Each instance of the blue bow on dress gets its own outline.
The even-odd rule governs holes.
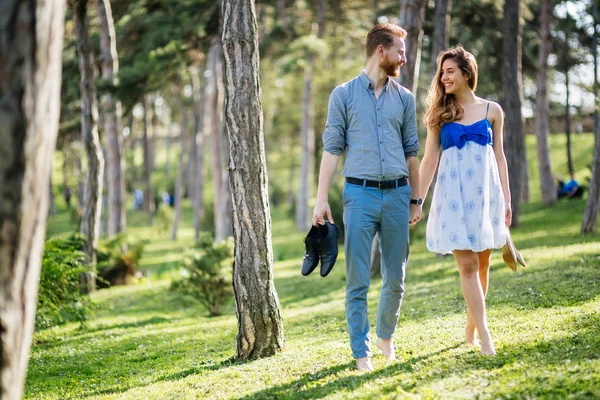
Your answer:
[[[455,146],[459,149],[461,149],[470,141],[477,143],[483,146],[490,144],[492,146],[492,129],[491,125],[487,119],[482,120],[469,125],[465,125],[458,123],[450,122],[443,125],[440,132],[442,148],[444,150]]]

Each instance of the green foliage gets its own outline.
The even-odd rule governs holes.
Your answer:
[[[80,275],[86,271],[87,258],[83,250],[85,245],[85,237],[80,234],[73,234],[66,238],[52,238],[45,243],[42,261],[36,319],[36,329],[43,329],[61,324],[71,318],[83,325],[93,310],[93,304],[89,296],[81,293],[80,288]]]
[[[171,288],[191,296],[203,304],[212,316],[221,316],[223,304],[232,296],[231,280],[233,260],[233,240],[229,239],[218,242],[214,242],[212,235],[206,233],[201,235],[194,248],[190,249],[182,261],[182,265],[188,276],[173,282]]]
[[[125,233],[120,233],[110,238],[99,244],[97,253],[98,286],[101,288],[116,285],[128,284],[135,275],[146,244],[143,240],[129,240]]]

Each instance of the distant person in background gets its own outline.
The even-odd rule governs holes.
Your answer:
[[[140,209],[143,207],[144,195],[143,191],[140,189],[136,189],[134,192],[134,202],[131,209],[136,210]]]
[[[557,194],[558,198],[567,197],[581,197],[583,193],[583,188],[579,184],[574,178],[574,174],[572,171],[570,174],[570,180],[565,183],[561,177],[557,177]]]

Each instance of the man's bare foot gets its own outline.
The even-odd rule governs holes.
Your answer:
[[[365,358],[360,358],[356,359],[357,367],[358,372],[372,371],[375,369],[374,368],[371,361],[369,357],[363,357]]]
[[[387,359],[391,361],[396,361],[395,350],[393,343],[391,339],[387,340],[379,338],[377,338],[376,342],[376,346],[381,350],[383,354]]]

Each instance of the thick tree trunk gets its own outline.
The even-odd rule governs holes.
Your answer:
[[[538,55],[538,62],[539,68],[537,80],[536,107],[536,123],[537,151],[542,199],[543,205],[549,205],[555,203],[557,199],[557,193],[552,172],[549,141],[549,118],[548,114],[549,108],[548,89],[547,91],[548,79],[548,57],[551,51],[552,42],[550,32],[550,26],[552,15],[552,4],[551,0],[542,0],[542,7],[540,28],[541,40]]]
[[[108,206],[108,235],[111,236],[125,231],[126,223],[125,184],[125,161],[123,151],[123,138],[119,128],[120,110],[120,104],[110,93],[106,93],[101,98],[104,120],[107,160]],[[100,35],[102,70],[102,78],[115,84],[118,71],[118,58],[116,46],[116,37],[111,7],[109,0],[96,0],[100,30]]]
[[[503,106],[506,117],[505,122],[505,133],[504,148],[507,160],[510,184],[512,211],[513,216],[512,221],[513,226],[519,226],[519,217],[521,194],[523,187],[523,170],[527,168],[526,159],[526,154],[521,107],[523,99],[521,68],[521,29],[519,0],[506,0],[504,8],[503,47],[503,67],[502,72],[504,97]]]
[[[44,241],[48,208],[48,181],[59,121],[64,14],[65,1],[31,1],[3,0],[0,30],[0,124],[0,196],[2,203],[0,210],[0,399],[5,400],[17,400],[22,398],[34,326],[42,251]]]
[[[449,47],[449,31],[452,6],[452,0],[436,0],[435,5],[434,27],[434,31],[432,43],[431,77],[433,77],[436,71],[437,65],[437,57],[439,53]]]
[[[592,170],[592,175],[590,181],[589,192],[584,213],[582,228],[582,233],[594,233],[597,229],[597,225],[598,215],[600,211],[600,120],[599,111],[600,102],[598,96],[598,66],[597,41],[598,33],[596,28],[598,19],[597,3],[593,1],[592,16],[595,22],[592,40],[592,52],[594,63],[594,80],[593,89],[595,102],[594,119],[594,126],[595,148]]]
[[[425,0],[400,0],[400,26],[407,31],[406,44],[406,49],[407,63],[404,67],[400,68],[400,80],[401,84],[410,90],[416,95],[419,73],[423,32],[423,26],[426,2]]]
[[[152,221],[152,217],[154,213],[154,196],[151,183],[152,159],[150,138],[148,133],[149,131],[149,116],[151,105],[149,98],[145,96],[143,104],[143,150],[143,183],[144,187],[143,192],[144,197],[143,200],[143,208],[149,215],[150,222]]]
[[[259,55],[256,20],[253,0],[223,0],[223,48],[225,60],[225,87],[226,95],[225,120],[231,145],[230,170],[230,180],[234,203],[233,213],[235,246],[235,257],[233,279],[238,323],[237,354],[238,358],[254,358],[272,355],[282,350],[284,345],[283,326],[278,298],[273,281],[271,227],[268,193],[268,184],[262,122],[262,112],[259,73]]]
[[[89,36],[89,20],[87,14],[88,0],[73,0],[73,16],[75,29],[77,37],[77,48],[79,56],[79,65],[81,76],[80,89],[81,93],[82,127],[82,141],[87,155],[87,167],[84,197],[84,205],[82,213],[81,233],[87,237],[86,250],[91,267],[91,272],[86,281],[89,291],[95,290],[95,276],[96,252],[98,240],[104,167],[104,161],[98,135],[98,113],[94,72],[94,61]]]
[[[193,93],[193,107],[194,123],[193,140],[196,144],[196,153],[194,169],[195,169],[195,179],[193,185],[187,189],[194,192],[193,199],[193,223],[196,241],[198,239],[201,231],[201,225],[204,214],[203,190],[204,188],[204,109],[203,105],[205,94],[206,85],[204,84],[205,80],[200,80],[198,68],[192,66],[189,70],[192,83]]]
[[[175,206],[171,236],[171,240],[176,240],[179,223],[181,218],[183,194],[184,190],[184,177],[186,169],[185,162],[185,154],[187,151],[186,147],[187,127],[187,115],[182,96],[181,90],[178,89],[179,102],[180,120],[180,133],[179,137],[180,143],[180,150],[178,170],[175,191],[174,208]]]

